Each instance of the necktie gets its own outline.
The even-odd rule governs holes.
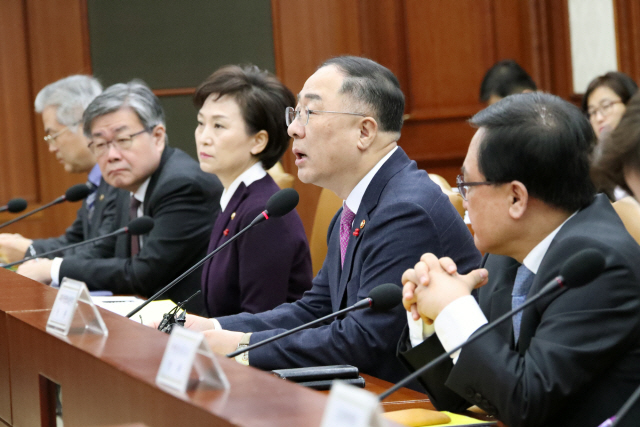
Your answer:
[[[138,216],[138,209],[142,203],[131,195],[130,202],[130,220],[136,219]],[[135,235],[130,237],[131,239],[131,255],[132,257],[138,254],[140,250],[139,236]]]
[[[535,274],[533,273],[523,264],[518,268],[512,293],[512,309],[518,309],[525,301],[531,287]],[[513,316],[513,325],[515,342],[517,343],[519,338],[522,315],[522,311]]]
[[[90,188],[92,192],[89,195],[86,200],[86,207],[88,211],[88,217],[90,220],[93,214],[95,204],[97,189],[98,188],[96,185],[89,181],[88,180],[86,184],[88,188]]]
[[[345,203],[343,207],[340,223],[340,242],[341,262],[341,266],[343,266],[347,247],[348,245],[352,223],[355,217],[355,213],[351,211]]]

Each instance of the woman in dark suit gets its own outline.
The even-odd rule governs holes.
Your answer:
[[[266,171],[278,161],[290,145],[285,120],[285,108],[297,105],[294,95],[274,76],[253,66],[226,66],[216,71],[197,88],[193,101],[199,109],[195,137],[200,165],[203,171],[217,175],[225,188],[220,201],[222,211],[214,223],[208,251],[214,250],[250,223],[265,207],[267,200],[280,189]],[[280,218],[272,218],[249,231],[205,263],[202,275],[202,287],[209,317],[216,317],[244,312],[256,313],[271,309],[282,303],[296,301],[311,287],[312,272],[309,249],[303,226],[298,213],[294,211]]]

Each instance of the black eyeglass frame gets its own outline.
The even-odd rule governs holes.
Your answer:
[[[477,186],[498,184],[492,181],[474,182],[465,182],[463,174],[456,177],[456,184],[460,195],[466,202],[467,196],[468,187],[472,187]]]

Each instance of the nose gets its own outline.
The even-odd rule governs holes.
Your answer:
[[[297,118],[288,126],[288,135],[293,138],[296,139],[304,138],[305,132],[305,126],[300,125],[300,121],[299,117],[295,117]]]
[[[113,162],[117,161],[121,159],[121,153],[118,149],[115,143],[109,143],[107,147],[107,152],[104,154],[109,162]]]
[[[463,200],[463,207],[465,211],[468,210],[468,201],[464,199]]]
[[[58,149],[55,143],[55,142],[53,143],[49,143],[48,146],[48,151],[52,153],[54,153],[58,151]]]

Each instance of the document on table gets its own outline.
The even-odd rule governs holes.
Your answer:
[[[98,306],[115,313],[124,316],[145,301],[141,298],[130,296],[92,296],[93,303]],[[144,320],[151,319],[162,319],[163,315],[173,309],[176,305],[172,300],[158,300],[150,303],[134,316],[133,320],[140,322],[140,318]]]

